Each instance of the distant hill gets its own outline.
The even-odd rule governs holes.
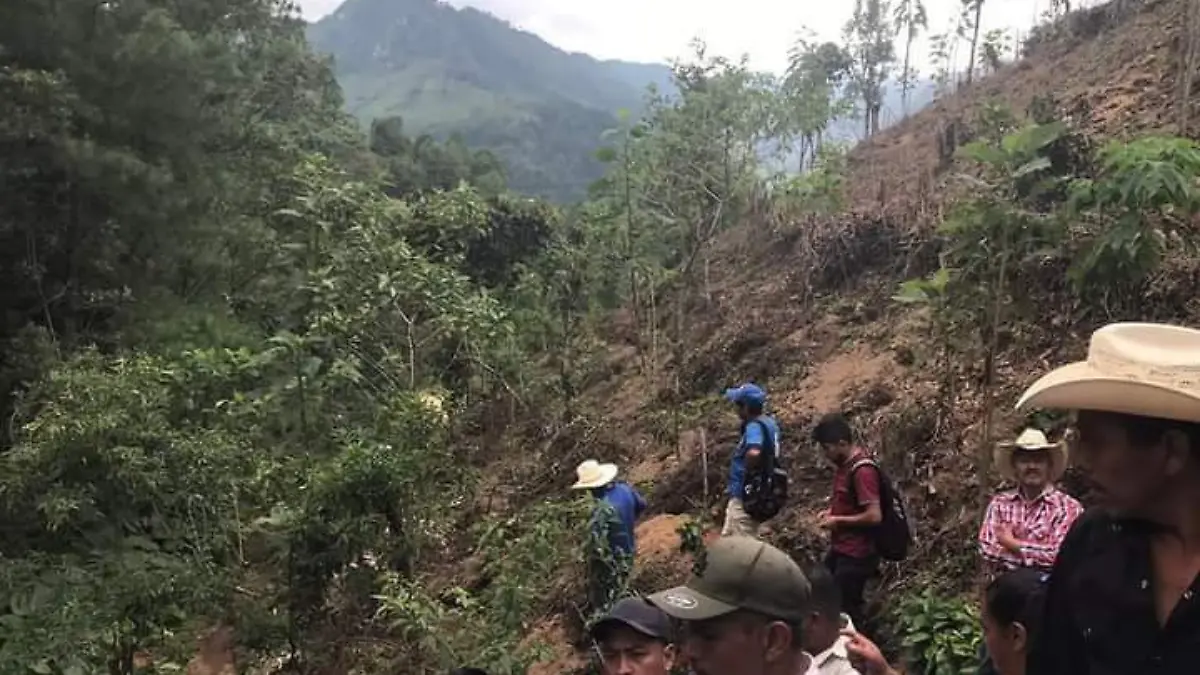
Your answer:
[[[332,55],[349,111],[366,124],[376,118],[401,116],[407,133],[444,137],[457,132],[468,145],[492,149],[507,163],[510,186],[515,190],[563,201],[583,197],[587,186],[601,175],[604,168],[592,157],[603,131],[615,125],[615,112],[620,108],[639,109],[648,83],[670,83],[670,69],[667,65],[598,60],[586,55],[566,52],[487,13],[470,8],[457,9],[436,0],[347,0],[339,9],[309,27],[309,39],[315,50]]]

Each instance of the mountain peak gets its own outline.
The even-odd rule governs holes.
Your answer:
[[[598,60],[583,54],[571,54],[486,12],[470,8],[459,9],[438,0],[348,0],[334,12],[309,27],[309,39],[316,50],[332,54],[349,110],[364,123],[382,117],[403,116],[407,130],[443,136],[458,132],[468,143],[496,151],[508,163],[510,184],[515,189],[557,198],[582,197],[588,184],[601,175],[601,166],[591,157],[604,130],[615,125],[614,113],[621,108],[639,108],[647,85],[670,81],[670,69],[662,64],[638,64]]]

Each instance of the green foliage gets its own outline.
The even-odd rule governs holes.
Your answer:
[[[1098,153],[1099,173],[1094,179],[1080,179],[1074,183],[1068,209],[1071,217],[1087,219],[1094,237],[1071,270],[1071,279],[1079,293],[1086,293],[1099,279],[1121,283],[1137,282],[1156,269],[1167,247],[1194,250],[1196,239],[1190,221],[1200,210],[1200,146],[1189,138],[1149,137],[1129,142],[1111,142]]]
[[[703,522],[689,517],[677,527],[676,531],[680,538],[679,552],[693,556],[693,573],[701,574],[705,564],[706,548],[703,536]]]
[[[456,188],[462,183],[468,183],[487,195],[501,194],[505,186],[504,170],[499,160],[488,150],[470,151],[459,136],[453,136],[443,144],[426,135],[411,139],[404,135],[403,122],[400,116],[375,120],[372,124],[369,136],[371,151],[384,159],[388,195],[398,198],[410,197],[432,190],[447,190]]]
[[[248,445],[226,430],[208,427],[190,415],[185,401],[193,395],[178,379],[178,364],[142,355],[116,361],[85,353],[55,368],[27,397],[29,421],[22,426],[16,444],[1,457],[0,488],[3,504],[5,558],[0,565],[6,591],[0,602],[0,618],[6,625],[6,638],[0,645],[0,660],[7,672],[20,672],[33,656],[59,669],[99,670],[110,659],[128,660],[135,649],[166,640],[194,616],[217,611],[232,582],[230,565],[236,558],[238,498],[250,487],[255,465]]]
[[[930,589],[921,593],[901,597],[894,614],[896,629],[902,645],[916,670],[924,675],[967,675],[977,672],[978,650],[982,640],[980,619],[974,604],[960,598],[943,596]]]
[[[482,561],[481,573],[488,581],[483,590],[475,594],[457,587],[444,592],[442,599],[430,597],[422,584],[389,574],[380,597],[380,616],[416,649],[408,656],[422,665],[443,670],[469,663],[498,674],[519,675],[540,656],[545,646],[528,640],[527,624],[547,609],[546,601],[555,594],[560,570],[583,566],[585,524],[590,506],[586,496],[573,501],[540,503],[516,516],[485,520],[471,528],[478,558]]]
[[[834,145],[822,147],[814,165],[810,170],[787,180],[783,186],[781,201],[784,207],[807,213],[830,214],[840,211],[843,207],[843,193],[846,168],[846,148]]]

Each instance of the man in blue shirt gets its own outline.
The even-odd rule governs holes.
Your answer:
[[[588,596],[592,611],[604,613],[623,593],[631,571],[635,552],[635,522],[646,507],[644,499],[634,488],[624,481],[615,481],[619,469],[615,464],[586,460],[576,468],[577,480],[571,489],[589,490],[596,499],[589,526],[588,561]]]
[[[728,500],[721,536],[757,536],[760,523],[746,513],[744,500],[747,472],[762,469],[765,461],[762,456],[763,448],[772,447],[777,459],[779,455],[780,430],[775,419],[765,414],[766,392],[752,382],[724,391],[724,398],[735,405],[741,425],[741,437],[732,457],[727,488]]]

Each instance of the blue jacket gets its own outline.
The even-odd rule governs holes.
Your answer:
[[[603,530],[607,529],[608,544],[612,552],[633,556],[636,548],[634,531],[636,520],[646,508],[646,503],[640,494],[628,484],[621,480],[593,492],[603,502],[594,510],[592,525],[594,534],[599,537],[605,536]],[[605,512],[616,514],[618,522],[614,522],[612,527],[607,527]]]
[[[747,450],[751,447],[766,448],[766,440],[763,435],[763,426],[751,421],[744,424],[744,430],[733,456],[731,463],[727,492],[730,497],[741,499],[743,495],[745,480],[745,457]],[[775,454],[779,457],[780,445],[780,430],[778,424],[774,418],[766,414],[755,419],[761,420],[769,431],[774,442]]]

